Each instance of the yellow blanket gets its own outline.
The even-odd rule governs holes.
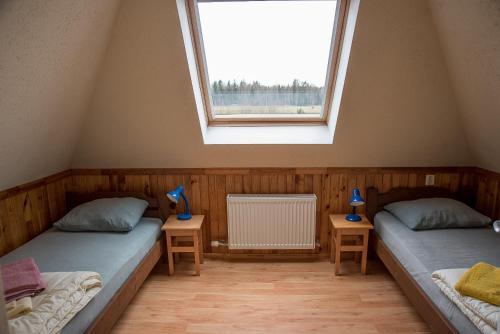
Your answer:
[[[475,298],[489,303],[495,305],[500,306],[500,268],[491,265],[483,262],[479,262],[463,274],[459,281],[456,283],[455,288],[460,294]]]

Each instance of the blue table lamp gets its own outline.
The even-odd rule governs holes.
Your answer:
[[[360,194],[360,190],[358,188],[354,188],[352,194],[350,201],[350,205],[352,206],[352,213],[347,215],[345,218],[346,218],[346,220],[354,222],[358,222],[362,220],[360,216],[356,214],[356,207],[359,206],[364,205],[365,203],[364,199],[362,198]]]
[[[188,220],[192,218],[192,215],[190,214],[189,205],[188,201],[184,193],[184,189],[183,186],[179,185],[174,190],[170,191],[166,194],[169,199],[173,202],[178,204],[179,199],[182,197],[185,203],[185,211],[184,213],[180,213],[177,215],[177,219],[180,220]]]

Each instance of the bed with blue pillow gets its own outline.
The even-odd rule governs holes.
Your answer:
[[[367,216],[374,222],[375,230],[374,247],[379,257],[394,277],[422,317],[435,333],[481,333],[478,329],[452,301],[444,295],[432,279],[431,274],[437,270],[451,268],[468,268],[481,261],[500,267],[500,234],[494,232],[491,226],[491,220],[466,205],[463,201],[471,203],[472,199],[464,194],[453,193],[441,188],[425,187],[427,188],[395,189],[382,195],[374,188],[368,189],[367,200]]]
[[[161,256],[164,247],[160,241],[162,220],[160,218],[158,200],[140,194],[130,193],[96,193],[82,195],[68,194],[67,199],[68,206],[72,209],[50,229],[18,248],[0,258],[0,264],[10,263],[28,257],[33,257],[41,272],[95,271],[102,275],[103,283],[102,290],[63,328],[62,333],[104,332],[109,331],[121,312],[126,306],[127,299],[117,300],[119,295],[129,289],[137,289]]]

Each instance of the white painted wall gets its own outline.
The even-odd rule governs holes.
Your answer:
[[[224,146],[204,145],[201,137],[177,13],[174,1],[150,0],[123,0],[114,24],[114,19],[120,0],[32,0],[0,1],[0,166],[0,190],[72,167],[160,167],[289,166],[402,166],[475,165],[500,171],[499,119],[500,63],[500,3],[495,0],[405,0],[366,0],[361,3],[335,138],[333,145],[260,145]]]
[[[455,93],[465,127],[468,140],[475,157],[476,164],[481,167],[500,172],[500,1],[496,0],[430,0],[431,9],[443,49]]]
[[[0,190],[33,180],[69,168],[74,150],[78,140],[84,115],[94,86],[99,64],[104,53],[119,1],[115,0],[16,0],[17,1],[0,1]]]
[[[361,2],[334,143],[327,145],[203,145],[175,1],[153,0],[124,0],[117,16],[110,43],[89,109],[72,165],[79,168],[153,167],[352,166],[442,166],[469,165],[473,162],[457,111],[457,107],[437,36],[427,2],[419,0],[367,0]]]

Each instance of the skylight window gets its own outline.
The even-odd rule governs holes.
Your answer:
[[[326,122],[330,108],[342,29],[343,14],[345,10],[345,0],[242,1],[188,0],[188,5],[204,104],[209,123],[221,123],[228,124],[270,122],[287,123],[304,122]]]

